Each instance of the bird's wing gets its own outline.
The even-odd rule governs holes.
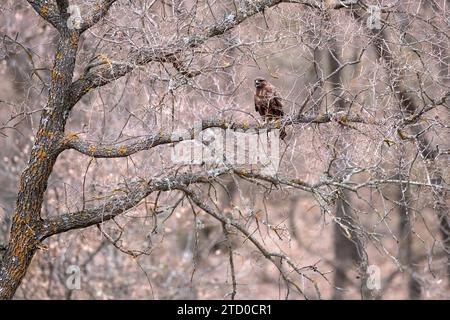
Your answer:
[[[277,109],[278,110],[282,111],[283,107],[283,105],[281,101],[281,97],[277,91],[274,91],[272,101],[272,107]]]

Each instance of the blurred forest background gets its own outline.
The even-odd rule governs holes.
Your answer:
[[[33,249],[34,256],[13,298],[19,299],[450,299],[450,223],[449,210],[450,110],[450,0],[283,1],[255,0],[124,0],[17,1],[5,0],[0,3],[0,246],[0,268],[13,258],[11,226],[20,222],[18,188],[37,142],[45,108],[53,103],[52,88],[58,87],[58,63],[65,63],[58,44],[64,25],[58,31],[58,20],[71,21],[68,13],[81,12],[80,25],[96,14],[100,17],[79,35],[73,74],[61,75],[72,82],[61,108],[75,95],[76,84],[90,81],[67,113],[67,122],[62,129],[64,146],[51,170],[36,221],[55,221],[64,214],[92,212],[107,214],[119,197],[127,195],[143,181],[156,184],[150,192],[103,221],[70,224],[58,231],[43,235]],[[289,135],[279,144],[281,158],[278,172],[272,176],[261,174],[257,165],[222,168],[223,164],[176,164],[171,156],[175,142],[166,139],[157,145],[135,143],[193,126],[196,121],[213,119],[244,128],[264,125],[253,105],[254,79],[261,76],[277,87],[283,99],[285,118],[281,122]],[[155,181],[175,181],[183,174],[194,182],[185,186],[161,187]],[[79,269],[80,289],[74,289],[67,285],[71,266]],[[220,133],[220,124],[207,132]],[[32,195],[34,185],[24,184]]]

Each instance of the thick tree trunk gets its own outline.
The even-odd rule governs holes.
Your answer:
[[[43,226],[40,214],[45,192],[47,188],[48,181],[54,165],[59,154],[62,150],[61,143],[64,133],[65,124],[69,113],[65,105],[68,89],[71,84],[78,44],[79,35],[76,31],[72,32],[66,31],[59,39],[52,76],[52,81],[47,104],[42,113],[39,127],[28,163],[20,178],[19,187],[15,210],[13,214],[10,236],[7,249],[2,258],[0,269],[0,299],[11,299],[25,276],[32,259],[44,235],[42,231]]]

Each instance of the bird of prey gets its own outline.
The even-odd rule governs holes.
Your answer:
[[[255,78],[255,84],[256,90],[254,96],[255,109],[261,116],[265,121],[278,120],[284,116],[283,107],[280,96],[276,90],[276,88],[263,78]],[[282,140],[286,137],[286,133],[284,128],[280,128],[280,137]]]

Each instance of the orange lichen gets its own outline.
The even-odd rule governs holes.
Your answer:
[[[70,41],[73,47],[77,47],[78,45],[79,38],[77,34],[78,33],[72,32],[70,37]]]
[[[88,86],[89,87],[86,87],[83,91],[83,93],[89,93],[87,92],[91,91],[92,88]]]
[[[397,133],[402,140],[407,140],[409,139],[408,135],[404,133],[401,129],[398,128],[397,131]]]
[[[28,237],[30,237],[34,235],[34,231],[28,226],[26,228],[25,235]]]
[[[101,54],[97,55],[99,56],[99,61],[103,64],[111,64],[112,61],[108,58],[106,54]]]
[[[300,179],[294,178],[296,179],[292,179],[292,182],[296,184],[303,185],[304,183],[304,181]]]
[[[127,151],[125,146],[120,146],[117,150],[117,152],[121,155],[122,155],[126,154],[126,150]]]
[[[66,135],[65,138],[69,140],[73,140],[78,138],[78,135],[74,133],[70,133]]]
[[[28,170],[30,172],[35,172],[37,169],[37,165],[34,161],[34,163],[32,163]],[[20,188],[19,191],[22,191],[22,188]]]
[[[47,5],[43,5],[40,10],[40,14],[43,16],[46,16],[47,15],[49,11],[49,7]]]
[[[36,156],[40,161],[41,159],[41,161],[45,159],[47,155],[43,147],[42,147],[36,152]]]
[[[44,128],[41,128],[37,133],[38,136],[44,136],[45,132]]]
[[[383,141],[390,146],[396,143],[395,142],[395,141],[392,140],[388,138],[384,138]]]
[[[342,115],[344,116],[339,117],[338,121],[343,124],[349,123],[348,122],[348,117],[346,115]]]
[[[52,80],[57,80],[57,79],[62,77],[60,73],[54,69],[53,68],[51,75]]]
[[[281,127],[281,121],[280,120],[276,120],[274,123],[274,127],[278,129],[282,128]]]
[[[87,150],[88,154],[94,154],[96,151],[97,150],[95,146],[89,146],[89,148]]]

